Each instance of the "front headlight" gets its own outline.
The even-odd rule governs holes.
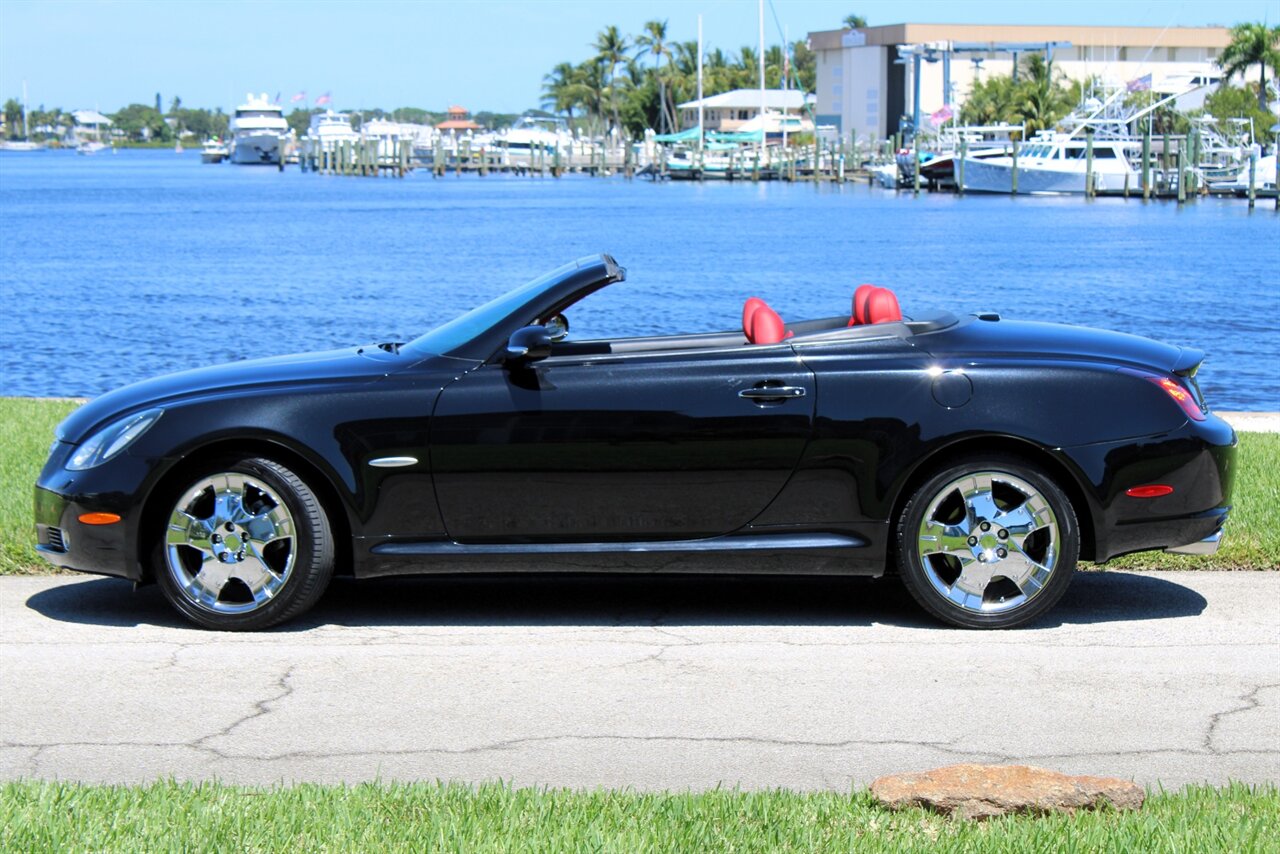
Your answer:
[[[162,414],[163,410],[157,408],[138,413],[116,421],[97,432],[80,445],[66,465],[68,470],[83,470],[92,468],[109,460],[122,452],[156,422]]]

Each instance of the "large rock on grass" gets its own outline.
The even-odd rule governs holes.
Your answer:
[[[961,764],[918,773],[897,774],[879,778],[871,784],[871,793],[885,806],[896,810],[920,806],[945,814],[980,819],[1012,813],[1044,814],[1049,812],[1096,808],[1108,804],[1118,809],[1138,809],[1144,801],[1144,791],[1131,781],[1111,777],[1073,776],[1035,767]]]

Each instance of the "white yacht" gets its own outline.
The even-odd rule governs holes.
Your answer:
[[[568,150],[573,141],[573,136],[565,119],[557,117],[538,117],[525,115],[519,118],[513,126],[496,139],[506,150],[510,165],[531,165],[535,153],[540,150],[548,154],[559,148]]]
[[[1084,138],[1068,134],[1055,134],[1035,138],[1019,152],[1017,159],[1017,193],[1024,194],[1085,193],[1088,167],[1087,143]],[[1130,188],[1140,189],[1142,179],[1129,160],[1129,151],[1133,144],[1130,140],[1118,139],[1094,139],[1092,169],[1096,190],[1112,190],[1124,188],[1127,178]],[[1013,156],[982,157],[970,155],[964,159],[964,184],[967,192],[1011,193],[1014,162]]]
[[[228,158],[230,153],[227,145],[217,138],[211,138],[202,143],[201,154],[202,163],[220,163]]]
[[[281,165],[289,135],[289,127],[280,105],[269,102],[267,94],[256,95],[248,94],[245,104],[238,107],[230,123],[232,136],[231,147],[231,162],[239,164],[254,164]]]
[[[327,110],[323,113],[316,113],[311,118],[307,138],[322,151],[332,151],[344,142],[354,143],[361,138],[360,133],[353,129],[349,115],[331,110]]]
[[[92,156],[112,148],[105,143],[95,140],[86,140],[79,143],[76,147],[77,154],[81,155]]]

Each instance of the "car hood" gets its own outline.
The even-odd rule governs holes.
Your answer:
[[[916,342],[934,356],[1059,358],[1075,361],[1095,361],[1165,372],[1186,371],[1204,359],[1204,351],[1162,343],[1145,337],[1086,327],[1040,322],[974,319],[938,333],[918,338]]]
[[[56,436],[60,441],[77,443],[85,439],[90,432],[111,421],[137,411],[220,394],[295,386],[303,387],[345,382],[371,381],[399,370],[417,360],[373,345],[368,346],[247,360],[173,373],[137,382],[104,394],[77,409],[57,427]]]

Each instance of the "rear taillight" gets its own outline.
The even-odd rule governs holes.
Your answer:
[[[1145,376],[1147,380],[1159,386],[1177,403],[1188,417],[1197,421],[1205,421],[1205,415],[1199,403],[1191,391],[1171,377]]]

